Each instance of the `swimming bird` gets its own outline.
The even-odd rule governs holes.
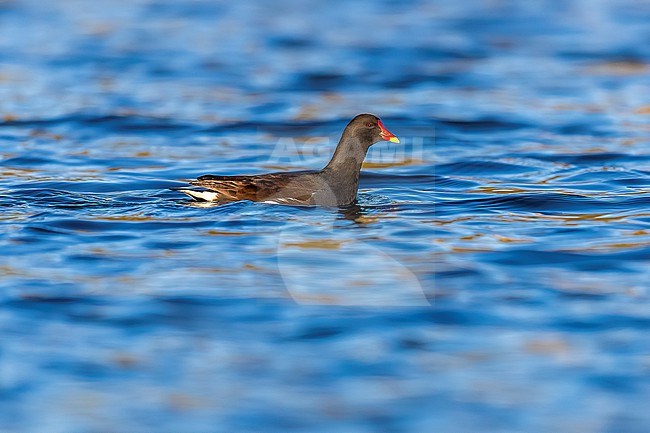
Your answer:
[[[356,199],[358,189],[360,170],[369,148],[374,144],[383,140],[399,144],[399,139],[385,127],[380,119],[372,114],[360,114],[353,118],[345,128],[332,157],[327,165],[322,170],[278,172],[255,175],[227,176],[215,175],[203,175],[188,183],[201,189],[186,187],[174,188],[178,191],[184,193],[198,201],[222,203],[244,200],[279,204],[300,205],[343,206],[353,203]]]

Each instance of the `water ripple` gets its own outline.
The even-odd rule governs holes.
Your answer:
[[[468,1],[199,2],[107,0],[99,7],[72,2],[0,1],[0,361],[0,431],[31,432],[143,431],[143,425],[160,432],[267,431],[504,431],[646,431],[649,424],[647,366],[649,313],[650,203],[647,6],[639,1],[494,2]],[[323,167],[350,116],[375,111],[403,142],[374,145],[361,176],[358,204],[341,209],[279,206],[246,202],[204,207],[168,189],[205,173],[234,174]]]

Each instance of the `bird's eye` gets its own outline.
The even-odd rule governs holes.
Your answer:
[[[374,126],[374,123],[370,122],[365,125],[370,128]]]

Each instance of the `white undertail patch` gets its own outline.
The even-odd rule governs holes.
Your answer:
[[[188,195],[196,200],[203,201],[214,201],[218,200],[219,193],[210,191],[203,190],[205,191],[200,191],[189,189],[179,189],[178,191]]]

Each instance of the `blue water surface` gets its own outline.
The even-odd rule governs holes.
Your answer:
[[[244,1],[109,0],[87,1],[0,0],[0,431],[21,433],[162,432],[646,432],[650,421],[650,85],[650,3],[631,0],[556,0]],[[245,202],[200,207],[170,188],[204,173],[236,174],[322,167],[326,163],[347,121],[360,111],[376,113],[403,144],[377,143],[366,160],[357,206],[344,209],[292,207]]]

